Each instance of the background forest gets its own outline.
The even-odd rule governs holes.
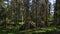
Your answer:
[[[59,13],[60,9],[60,0],[56,0],[56,3],[53,4],[54,8],[52,10],[51,6],[52,7],[50,2],[48,1],[50,0],[0,0],[0,34],[60,34],[60,11]],[[53,12],[50,11],[53,10]],[[7,1],[7,2],[6,3],[6,1]]]

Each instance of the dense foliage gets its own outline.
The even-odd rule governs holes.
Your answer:
[[[0,33],[3,34],[59,34],[60,30],[60,14],[59,10],[60,12],[59,6],[60,8],[60,3],[59,5],[60,1],[58,0],[56,0],[55,8],[54,12],[55,10],[54,14],[50,14],[50,5],[48,1],[49,0],[32,0],[30,3],[30,0],[11,0],[10,5],[8,2],[7,6],[5,2],[4,4],[4,0],[0,0]]]

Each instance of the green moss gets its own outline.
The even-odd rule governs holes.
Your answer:
[[[23,25],[25,23],[23,22],[19,22],[20,25]]]

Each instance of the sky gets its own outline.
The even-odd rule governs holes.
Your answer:
[[[54,12],[54,3],[57,1],[55,0],[49,0],[49,1],[51,4],[50,9],[51,7],[50,12]]]
[[[54,12],[54,5],[52,4],[54,4],[56,0],[49,0],[49,1],[51,4],[50,8],[51,7],[50,11],[53,12]],[[7,4],[12,0],[5,0],[4,2]],[[29,4],[30,3],[31,6],[32,4],[32,0],[30,0]],[[30,8],[31,8],[31,7],[30,6]]]
[[[56,0],[50,0],[48,1],[52,3],[50,4],[54,4]]]
[[[54,4],[56,0],[49,0],[49,1],[51,4],[50,9],[51,7],[50,12],[54,12]],[[32,0],[30,0],[30,6],[32,4]]]
[[[56,0],[50,0],[48,1],[52,3],[50,4],[54,4]],[[7,3],[11,1],[12,0],[5,0],[5,3]],[[32,0],[30,0],[30,3],[32,3]]]
[[[10,2],[12,0],[6,0],[4,1],[6,4]]]

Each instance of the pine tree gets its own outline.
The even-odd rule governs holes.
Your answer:
[[[55,9],[54,16],[54,20],[55,26],[58,25],[60,25],[60,7],[59,9],[60,5],[59,2],[60,4],[60,0],[56,0]]]

